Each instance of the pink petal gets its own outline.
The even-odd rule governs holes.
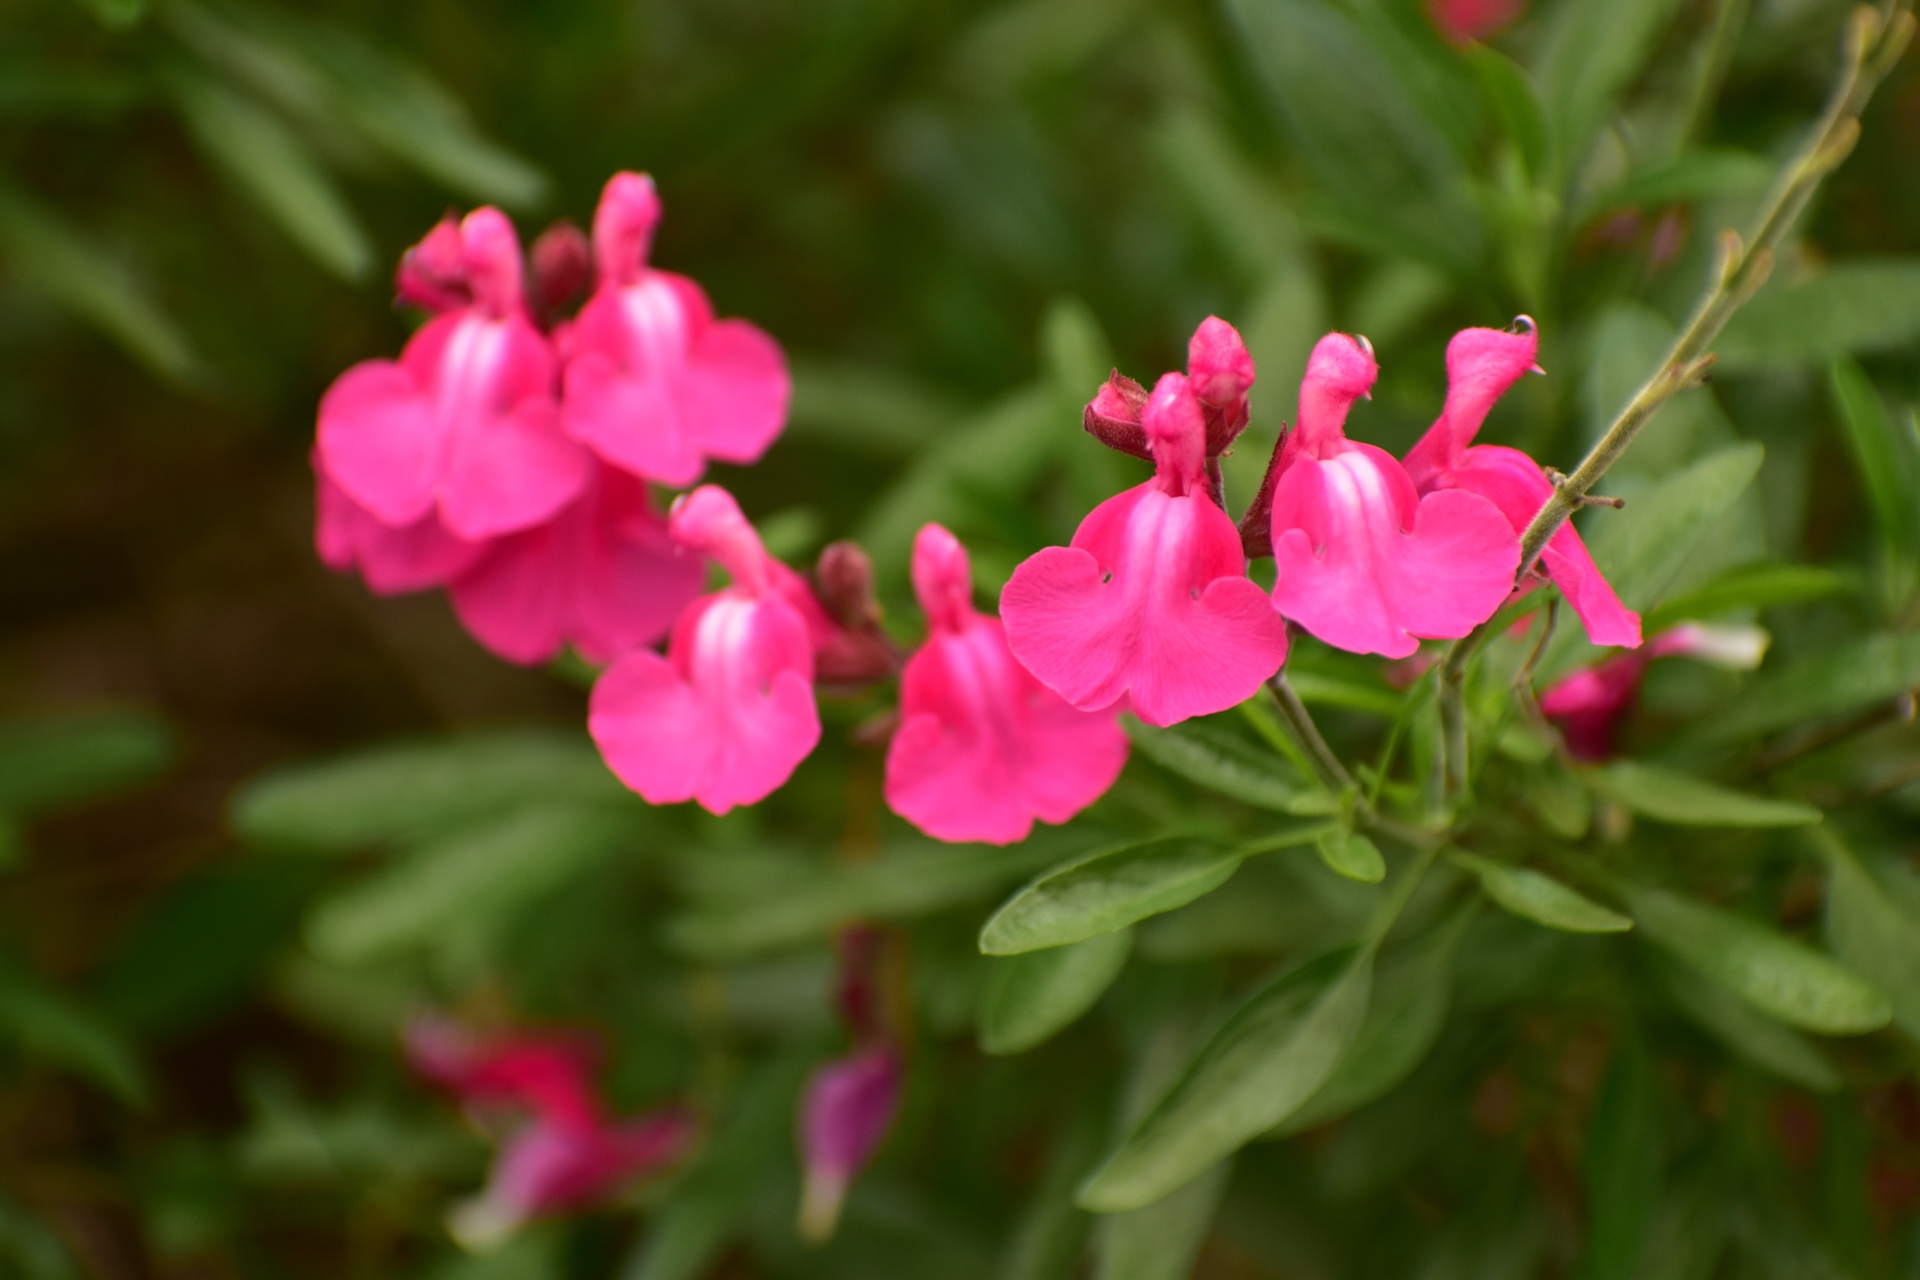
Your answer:
[[[731,591],[704,598],[688,608],[674,628],[667,660],[646,649],[632,650],[615,661],[597,681],[590,701],[589,728],[611,770],[652,804],[695,800],[716,814],[759,801],[783,784],[819,740],[820,726],[811,691],[812,658],[805,623],[779,596],[754,597]]]
[[[601,279],[619,284],[632,282],[644,268],[655,230],[662,216],[662,205],[651,176],[624,170],[613,175],[605,185],[593,221],[593,249]]]
[[[1633,708],[1648,664],[1654,655],[1646,651],[1635,654],[1620,655],[1571,673],[1540,696],[1541,711],[1557,724],[1572,756],[1589,761],[1605,760],[1615,754],[1619,728]]]
[[[685,378],[680,387],[680,421],[689,424],[707,456],[742,465],[757,461],[783,430],[792,388],[784,352],[770,336],[745,320],[717,320],[701,334],[689,353]]]
[[[1274,492],[1272,534],[1278,574],[1273,598],[1283,615],[1335,647],[1399,658],[1414,653],[1419,638],[1461,637],[1492,614],[1510,592],[1518,558],[1518,538],[1493,504],[1474,494],[1448,490],[1419,500],[1398,461],[1373,446],[1350,443],[1325,461],[1302,457],[1281,477]]]
[[[1255,379],[1255,363],[1234,326],[1217,317],[1209,316],[1198,327],[1189,344],[1188,374],[1199,400],[1222,413],[1220,439],[1208,442],[1208,456],[1217,455],[1245,424],[1248,414],[1246,397]]]
[[[446,530],[432,513],[401,529],[386,525],[359,506],[323,472],[317,472],[316,546],[323,563],[338,571],[359,570],[368,588],[378,595],[395,595],[442,585],[463,571],[485,552],[487,544],[462,540]]]
[[[359,363],[342,373],[323,396],[319,408],[317,447],[322,469],[355,503],[388,525],[404,526],[426,517],[434,505],[445,431],[423,389],[403,367],[391,361],[375,360]]]
[[[898,1052],[882,1044],[825,1065],[809,1080],[800,1107],[799,1140],[805,1173],[801,1225],[804,1236],[817,1240],[830,1236],[851,1178],[865,1165],[891,1125],[899,1104],[902,1071]]]
[[[1517,332],[1474,327],[1457,332],[1449,343],[1446,359],[1449,383],[1447,398],[1440,418],[1407,456],[1405,466],[1410,477],[1421,492],[1440,486],[1441,480],[1459,463],[1463,449],[1470,445],[1494,403],[1517,381],[1535,366],[1538,350],[1538,332],[1529,316],[1516,319]]]
[[[936,635],[909,661],[902,678],[900,727],[892,739],[887,760],[885,794],[891,808],[927,834],[944,841],[1007,844],[1026,838],[1036,817],[1055,823],[1066,821],[1107,791],[1128,758],[1128,741],[1113,712],[1078,712],[1015,663],[998,620],[976,616],[960,635]]]
[[[680,391],[695,326],[705,322],[690,310],[686,297],[660,272],[648,272],[633,285],[603,286],[587,301],[568,339],[574,352],[565,374],[564,420],[569,433],[613,464],[672,486],[691,484],[704,469],[705,459],[698,446],[699,425],[686,417]]]
[[[1280,667],[1286,648],[1284,624],[1259,589],[1246,579],[1239,538],[1230,520],[1204,496],[1173,497],[1149,482],[1101,503],[1082,523],[1069,548],[1045,548],[1018,567],[1002,594],[1001,611],[1011,649],[1030,672],[1083,712],[1109,708],[1125,696],[1142,719],[1161,725],[1238,705]]]
[[[396,290],[399,300],[435,314],[468,306],[472,300],[467,281],[464,251],[458,222],[448,214],[421,241],[404,252],[396,274]]]
[[[1642,643],[1640,615],[1626,607],[1600,572],[1571,521],[1557,530],[1541,556],[1542,564],[1580,618],[1593,644],[1634,648]],[[1499,508],[1517,534],[1522,533],[1552,494],[1552,486],[1537,463],[1520,451],[1500,446],[1478,445],[1465,450],[1451,478],[1461,488],[1488,498]]]
[[[583,494],[547,524],[496,540],[482,559],[452,583],[452,600],[463,623],[490,651],[523,665],[546,661],[569,642],[589,661],[604,662],[630,648],[653,643],[666,634],[676,616],[701,592],[704,574],[699,556],[680,553],[668,536],[665,519],[650,509],[644,482],[598,463]]]
[[[587,478],[587,454],[562,431],[557,407],[551,396],[552,354],[546,342],[523,317],[513,317],[473,335],[471,352],[450,349],[442,365],[441,412],[452,424],[439,502],[444,520],[455,533],[471,538],[489,537],[527,527],[550,518],[577,494]]]

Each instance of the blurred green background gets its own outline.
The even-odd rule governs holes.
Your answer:
[[[1079,435],[1078,410],[1113,364],[1144,381],[1183,364],[1186,335],[1210,312],[1239,325],[1259,364],[1253,430],[1228,467],[1235,509],[1249,496],[1315,337],[1332,327],[1368,334],[1384,369],[1351,434],[1402,452],[1438,411],[1452,330],[1534,315],[1546,370],[1503,402],[1484,435],[1568,469],[1652,364],[1705,277],[1714,233],[1742,222],[1832,79],[1846,6],[1822,0],[1539,0],[1488,47],[1454,48],[1416,0],[586,0],[572,4],[12,0],[0,9],[0,714],[0,1276],[1069,1275],[1057,1258],[1021,1261],[1022,1206],[1100,1142],[1084,1118],[1055,1141],[1060,1104],[1117,1061],[1123,1036],[1021,1070],[971,1051],[979,898],[1057,856],[1027,849],[896,911],[936,911],[914,943],[928,1048],[889,1190],[851,1223],[849,1253],[808,1256],[783,1236],[792,1184],[784,1111],[808,1054],[830,1043],[820,948],[736,969],[684,913],[661,941],[660,914],[806,857],[874,841],[875,761],[838,735],[881,703],[829,706],[828,746],[757,816],[631,815],[649,847],[702,855],[608,862],[593,838],[538,829],[541,864],[498,860],[399,922],[348,896],[409,818],[328,837],[340,857],[269,856],[281,819],[229,822],[228,797],[266,768],[398,737],[542,724],[558,737],[502,740],[503,777],[550,760],[556,787],[597,792],[577,753],[585,695],[565,678],[506,667],[465,637],[439,594],[379,601],[313,558],[309,451],[317,396],[347,363],[398,351],[410,321],[391,306],[391,264],[445,210],[498,202],[530,238],[556,217],[584,223],[609,172],[651,171],[668,211],[653,255],[780,339],[797,371],[792,425],[761,466],[720,475],[790,558],[847,535],[868,545],[903,635],[905,551],[921,520],[944,519],[971,545],[985,591],[1140,470]],[[1765,464],[1679,585],[1758,559],[1843,566],[1848,598],[1769,620],[1780,662],[1821,654],[1874,620],[1911,628],[1911,576],[1913,452],[1896,456],[1891,499],[1864,482],[1830,387],[1833,367],[1863,372],[1904,441],[1920,377],[1920,91],[1911,53],[1872,104],[1860,148],[1826,188],[1767,289],[1722,341],[1722,377],[1672,406],[1602,488],[1632,498],[1687,462],[1741,439],[1765,443]],[[614,1093],[630,1106],[680,1090],[724,1100],[762,1186],[704,1219],[683,1208],[676,1255],[616,1213],[467,1261],[436,1226],[447,1198],[477,1179],[484,1151],[398,1071],[389,1039],[396,1011],[424,997],[614,1027]],[[1524,1140],[1497,1117],[1480,1128],[1518,1151],[1499,1186],[1531,1205],[1475,1254],[1483,1220],[1422,1193],[1311,1223],[1256,1181],[1200,1259],[1205,1277],[1560,1275],[1577,1179],[1552,1124],[1578,1125],[1592,1089],[1560,1079],[1572,1110]],[[1828,1143],[1888,1144],[1894,1189],[1867,1206],[1863,1182],[1800,1189],[1861,1242],[1795,1259],[1746,1221],[1744,1251],[1658,1275],[1920,1275],[1904,1234],[1920,1190],[1920,1115],[1910,1085]],[[1121,821],[1184,804],[1143,764]],[[1163,938],[1164,969],[1229,981],[1245,957],[1194,959]],[[1148,1012],[1187,1000],[1180,980],[1146,974],[1128,999]],[[1707,696],[1676,680],[1655,713],[1681,716]],[[1334,710],[1332,733],[1367,745],[1378,728]],[[1819,1182],[1788,1149],[1777,1180]],[[394,812],[419,802],[402,760]],[[731,1022],[700,1012],[723,988]],[[1910,813],[1887,847],[1912,852]]]

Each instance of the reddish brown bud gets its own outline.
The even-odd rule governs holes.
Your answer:
[[[1115,370],[1083,412],[1083,429],[1110,448],[1150,462],[1152,455],[1141,417],[1150,394],[1140,384]]]
[[[541,318],[550,322],[587,287],[592,275],[591,247],[587,238],[571,221],[562,219],[549,226],[536,240],[531,251],[532,283],[531,300]]]
[[[816,563],[813,575],[815,593],[830,616],[843,627],[860,631],[877,625],[881,615],[873,587],[874,575],[871,559],[858,544],[851,541],[837,541],[823,548]]]
[[[1284,468],[1286,450],[1291,433],[1283,428],[1255,496],[1243,516],[1239,526],[1243,550],[1249,559],[1258,559],[1272,556],[1271,514],[1274,488]]]

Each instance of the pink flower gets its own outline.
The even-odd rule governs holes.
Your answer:
[[[1406,457],[1406,470],[1421,495],[1455,488],[1482,495],[1497,506],[1517,536],[1552,496],[1552,485],[1537,463],[1517,449],[1471,443],[1495,401],[1535,363],[1539,337],[1531,319],[1520,316],[1518,333],[1480,328],[1462,329],[1450,342],[1447,354],[1449,390],[1440,418]],[[1562,525],[1541,554],[1541,563],[1582,621],[1593,644],[1637,647],[1641,642],[1640,616],[1625,607],[1598,570],[1572,522]]]
[[[472,1248],[484,1248],[500,1242],[528,1221],[596,1207],[638,1180],[664,1171],[687,1154],[699,1132],[698,1120],[686,1109],[668,1106],[622,1122],[600,1120],[581,1126],[537,1118],[508,1138],[500,1148],[483,1191],[449,1214],[449,1225],[457,1239]]]
[[[1156,469],[1155,478],[1102,503],[1082,521],[1069,547],[1047,547],[1019,565],[1002,594],[1001,610],[1011,651],[1030,672],[1081,711],[1101,711],[1125,699],[1143,720],[1160,726],[1231,707],[1251,696],[1279,667],[1287,652],[1284,624],[1257,587],[1247,579],[1239,537],[1230,519],[1215,505],[1205,474],[1206,425],[1201,405],[1186,375],[1163,375],[1141,414]]]
[[[1281,613],[1322,640],[1339,648],[1399,658],[1415,653],[1419,639],[1462,637],[1491,615],[1512,589],[1519,540],[1496,506],[1476,494],[1450,490],[1420,498],[1400,463],[1378,447],[1346,440],[1342,425],[1353,401],[1369,393],[1378,371],[1370,346],[1345,334],[1328,334],[1315,347],[1302,385],[1298,423],[1277,451],[1262,492],[1270,495],[1270,536],[1277,572],[1273,598]]]
[[[484,1037],[449,1019],[424,1015],[409,1022],[402,1035],[406,1059],[418,1074],[452,1092],[476,1119],[501,1110],[525,1111],[572,1123],[586,1123],[599,1114],[592,1081],[600,1060],[599,1044],[591,1037],[573,1032],[514,1032]]]
[[[784,355],[768,334],[742,320],[715,320],[704,292],[689,278],[651,268],[645,261],[662,209],[650,177],[622,171],[607,182],[594,220],[593,241],[598,277],[596,289],[569,330],[564,405],[567,430],[610,463],[670,485],[690,484],[700,476],[709,457],[740,464],[758,460],[783,428],[791,386]]]
[[[484,552],[487,543],[464,540],[447,531],[436,514],[429,513],[402,529],[378,521],[317,467],[316,458],[316,548],[322,562],[337,572],[359,571],[368,588],[378,595],[398,595],[440,586],[459,574]]]
[[[1747,670],[1758,666],[1770,641],[1766,632],[1757,628],[1684,624],[1662,633],[1636,652],[1620,654],[1574,672],[1549,688],[1539,699],[1541,711],[1558,725],[1571,755],[1580,760],[1597,761],[1616,755],[1620,727],[1634,708],[1647,669],[1655,659],[1672,655],[1686,656],[1730,669]]]
[[[1526,0],[1428,0],[1428,8],[1434,22],[1450,42],[1462,46],[1486,39],[1514,21],[1524,9]]]
[[[1238,332],[1225,321],[1210,315],[1196,330],[1189,344],[1188,379],[1205,419],[1205,455],[1210,461],[1224,451],[1248,424],[1248,392],[1255,379],[1255,365]],[[1083,428],[1109,447],[1149,461],[1155,460],[1142,416],[1150,397],[1144,387],[1115,370],[1083,412]]]
[[[399,361],[369,360],[340,375],[320,401],[317,452],[324,471],[357,505],[386,525],[404,529],[435,513],[455,536],[474,541],[526,527],[548,518],[575,495],[585,480],[586,452],[562,431],[554,395],[555,367],[550,347],[526,314],[518,240],[510,222],[496,209],[482,207],[457,226],[444,222],[405,258],[398,277],[402,297],[441,311],[409,340]]]
[[[625,651],[660,640],[686,605],[700,595],[705,571],[699,556],[681,553],[669,535],[667,521],[653,509],[644,480],[594,461],[580,495],[547,522],[497,539],[452,577],[450,597],[466,628],[495,654],[523,665],[545,661],[568,643],[590,662],[604,663]]]
[[[999,620],[975,612],[967,552],[949,531],[930,523],[917,534],[913,560],[914,588],[930,625],[927,642],[906,665],[901,687],[901,721],[887,755],[885,795],[891,808],[927,834],[946,841],[1009,844],[1026,838],[1036,818],[1063,823],[1109,789],[1125,763],[1129,744],[1112,711],[1089,713],[1074,709],[1015,662]]]
[[[679,499],[670,516],[670,533],[682,547],[716,559],[733,577],[733,586],[692,602],[673,627],[666,657],[642,648],[622,654],[600,677],[590,699],[589,728],[610,769],[651,804],[664,804],[693,799],[716,814],[759,801],[781,785],[818,742],[820,725],[812,693],[813,653],[805,619],[777,589],[776,574],[781,571],[726,491],[708,484]]]
[[[890,1128],[900,1100],[902,1067],[898,1052],[889,1044],[873,1045],[821,1067],[807,1084],[800,1109],[799,1140],[804,1169],[804,1183],[799,1218],[801,1236],[816,1243],[832,1236],[850,1181],[867,1162]]]

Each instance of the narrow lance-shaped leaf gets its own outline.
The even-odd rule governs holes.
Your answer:
[[[1316,803],[1326,798],[1306,784],[1270,752],[1247,744],[1223,730],[1191,722],[1167,728],[1150,727],[1129,714],[1121,722],[1139,751],[1158,765],[1194,783],[1249,804],[1289,813],[1317,811]]]
[[[1201,837],[1172,835],[1101,850],[1047,871],[1008,900],[982,928],[979,948],[989,955],[1009,955],[1073,943],[1121,928],[1153,915],[1168,911],[1209,893],[1230,878],[1245,856],[1240,851]]]
[[[1827,932],[1833,949],[1849,966],[1862,974],[1887,995],[1900,1029],[1920,1040],[1920,923],[1889,897],[1872,874],[1833,831],[1823,829],[1813,836],[1830,863],[1826,916]]]
[[[1920,257],[1850,258],[1831,264],[1810,278],[1795,282],[1788,273],[1776,273],[1775,282],[1734,315],[1716,345],[1719,368],[1738,372],[1759,371],[1788,366],[1821,366],[1844,354],[1864,354],[1898,348],[1920,337]]]
[[[0,813],[27,813],[77,802],[143,782],[165,769],[172,759],[174,747],[171,733],[163,721],[139,713],[112,712],[0,721]]]
[[[1655,1077],[1643,1049],[1630,1043],[1617,1053],[1589,1124],[1585,1168],[1589,1222],[1582,1274],[1596,1280],[1631,1280],[1643,1274],[1641,1267],[1651,1223],[1661,1198],[1662,1128]]]
[[[1762,1014],[1726,990],[1673,960],[1663,965],[1665,984],[1676,1005],[1738,1056],[1780,1078],[1819,1093],[1835,1092],[1843,1084],[1836,1070],[1815,1045],[1798,1032]]]
[[[353,281],[364,277],[371,268],[374,253],[368,238],[322,164],[302,140],[262,106],[202,75],[183,71],[171,78],[173,93],[199,146],[308,255],[332,273]]]
[[[120,1033],[97,1014],[23,970],[9,966],[0,968],[0,1035],[13,1042],[26,1056],[71,1070],[127,1102],[144,1105],[151,1089],[143,1066]]]
[[[1898,608],[1912,584],[1913,559],[1920,546],[1920,467],[1916,467],[1914,445],[1900,437],[1875,387],[1856,363],[1843,357],[1831,366],[1830,379],[1843,430],[1878,523],[1889,579],[1890,603]]]
[[[1118,976],[1132,950],[1132,930],[1124,929],[1065,946],[1028,952],[995,960],[980,1012],[980,1045],[989,1054],[1018,1054],[1043,1042],[1087,1012]]]
[[[1643,617],[1644,633],[1652,636],[1683,620],[1711,619],[1737,609],[1760,608],[1803,602],[1838,594],[1846,589],[1846,582],[1834,571],[1813,566],[1786,564],[1763,564],[1738,567],[1691,591],[1663,602]]]
[[[1223,1161],[1163,1199],[1144,1207],[1106,1216],[1097,1224],[1094,1242],[1094,1280],[1188,1280],[1211,1228],[1216,1212],[1230,1178],[1232,1161]]]
[[[1757,1009],[1791,1025],[1828,1035],[1860,1034],[1887,1025],[1892,1013],[1886,997],[1853,971],[1809,947],[1746,918],[1662,890],[1629,886],[1623,890],[1634,918],[1647,937],[1708,978],[1733,991]]]
[[[1470,854],[1456,853],[1450,859],[1474,874],[1489,897],[1500,906],[1518,916],[1550,928],[1577,933],[1617,932],[1632,929],[1632,920],[1597,903],[1551,877],[1534,870],[1506,865]]]
[[[1637,762],[1621,761],[1592,771],[1585,775],[1594,789],[1646,817],[1678,825],[1733,827],[1769,827],[1811,825],[1821,822],[1821,811],[1805,805],[1759,797],[1723,788],[1680,773]]]
[[[1081,1190],[1080,1204],[1099,1213],[1138,1209],[1163,1198],[1208,1170],[1250,1139],[1280,1123],[1318,1090],[1348,1049],[1365,1016],[1372,973],[1372,950],[1368,948],[1337,951],[1295,968],[1253,994],[1212,1037],[1174,1088],[1145,1118]]]
[[[1347,878],[1364,883],[1378,883],[1385,878],[1386,866],[1378,847],[1365,835],[1349,830],[1335,830],[1323,835],[1314,843],[1321,859],[1330,869]]]

